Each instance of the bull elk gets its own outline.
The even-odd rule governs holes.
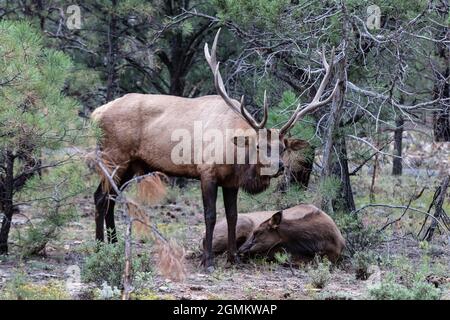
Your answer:
[[[345,246],[345,241],[340,231],[331,217],[313,205],[307,204],[301,204],[281,211],[263,211],[239,214],[236,229],[236,242],[239,252],[246,255],[259,255],[273,259],[276,252],[289,252],[296,261],[306,262],[311,260],[317,255],[327,257],[331,262],[336,262]],[[221,219],[217,224],[214,230],[213,245],[213,252],[217,254],[225,251],[227,242],[226,221]]]
[[[262,192],[269,186],[271,178],[280,174],[284,168],[279,156],[287,149],[300,149],[305,141],[287,138],[286,134],[298,120],[307,114],[330,102],[337,89],[337,82],[332,92],[325,99],[321,100],[331,76],[334,53],[334,48],[331,55],[331,63],[327,63],[323,49],[322,58],[325,74],[312,101],[306,105],[299,104],[293,114],[280,130],[264,128],[268,118],[268,103],[264,93],[263,119],[259,122],[246,110],[243,97],[240,102],[231,98],[226,91],[219,69],[219,63],[216,57],[217,44],[220,30],[216,34],[210,53],[207,43],[204,49],[206,59],[213,73],[215,88],[218,94],[192,98],[184,98],[175,96],[146,94],[127,94],[98,108],[93,112],[92,117],[103,131],[103,135],[99,145],[103,160],[115,165],[114,173],[120,187],[135,175],[156,171],[172,176],[200,179],[206,229],[205,248],[202,263],[208,271],[213,270],[213,255],[212,246],[213,232],[216,221],[216,202],[218,187],[222,187],[226,217],[228,225],[228,260],[232,263],[237,260],[235,233],[237,217],[237,198],[239,187],[249,193],[254,194]],[[206,143],[195,135],[194,122],[202,122],[204,130],[210,129],[224,133],[228,130],[246,132],[244,145],[247,158],[251,148],[256,151],[257,159],[256,163],[210,163],[175,163],[171,157],[173,149],[178,146],[171,135],[175,130],[182,128],[191,134],[192,145]],[[104,221],[108,230],[108,240],[114,242],[116,238],[114,219],[114,191],[100,183],[94,195],[96,207],[96,238],[102,242],[104,235]],[[261,161],[262,155],[259,150],[262,145],[272,162],[276,160],[277,172],[269,175],[262,174],[267,165]],[[232,137],[233,148],[238,149],[242,136],[237,135]],[[258,146],[250,145],[247,141],[258,141]],[[272,151],[274,144],[278,147],[278,152]]]

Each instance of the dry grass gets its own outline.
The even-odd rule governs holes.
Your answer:
[[[140,202],[151,205],[160,202],[166,195],[167,191],[166,186],[167,176],[161,173],[157,172],[154,175],[147,176],[138,182],[137,187],[137,195]]]
[[[151,232],[150,224],[150,220],[144,209],[136,202],[128,199],[127,204],[127,211],[133,221],[133,229],[138,237],[144,238],[149,236]]]
[[[159,240],[157,241],[156,250],[158,257],[156,260],[158,269],[161,274],[166,277],[172,280],[177,281],[181,281],[185,280],[187,272],[185,266],[185,249],[178,244],[173,239],[168,242],[164,242]]]

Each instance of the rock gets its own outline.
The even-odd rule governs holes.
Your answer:
[[[157,289],[161,292],[168,293],[171,291],[169,287],[165,286],[161,286]]]
[[[201,291],[205,289],[206,288],[200,285],[192,285],[194,286],[190,286],[189,289],[193,291]]]

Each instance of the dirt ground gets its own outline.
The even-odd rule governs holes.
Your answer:
[[[444,232],[437,234],[432,243],[424,251],[423,244],[416,236],[424,217],[420,212],[410,212],[383,232],[383,240],[370,248],[377,258],[371,267],[372,273],[368,280],[357,280],[353,263],[347,253],[341,263],[332,268],[331,277],[324,288],[318,289],[313,286],[307,266],[297,267],[255,259],[244,262],[237,266],[227,266],[224,256],[217,257],[217,267],[214,273],[206,274],[200,266],[201,249],[200,244],[204,229],[199,187],[197,182],[191,182],[186,189],[169,191],[168,198],[164,203],[147,209],[151,219],[166,237],[174,239],[186,249],[185,266],[188,274],[184,281],[178,282],[167,279],[156,270],[148,289],[153,299],[366,299],[370,288],[378,283],[387,273],[392,271],[396,261],[406,260],[413,266],[419,266],[424,259],[429,259],[430,277],[435,272],[435,268],[441,270],[439,276],[450,275],[450,236]],[[0,290],[4,290],[13,277],[19,272],[25,273],[29,282],[40,285],[56,280],[66,284],[70,276],[67,271],[74,266],[82,267],[85,256],[82,247],[94,239],[94,208],[91,196],[87,194],[79,199],[79,217],[61,232],[60,239],[49,244],[42,255],[21,260],[18,256],[15,246],[17,231],[26,228],[27,218],[39,215],[30,208],[20,208],[23,214],[14,217],[11,235],[11,255],[0,258]],[[407,172],[403,178],[393,178],[386,169],[377,178],[375,202],[396,205],[406,205],[410,196],[425,184],[428,190],[411,206],[426,211],[435,189],[440,181],[437,162],[446,165],[450,159],[448,149],[443,147],[434,156],[430,166],[437,174],[427,174],[426,168],[418,167],[424,174],[419,178]],[[289,194],[280,199],[270,191],[264,194],[253,197],[244,194],[240,195],[239,206],[241,212],[265,209],[297,203],[302,201],[315,202],[314,177],[311,191]],[[359,212],[365,225],[379,228],[401,214],[403,210],[375,207]],[[352,179],[358,209],[369,202],[368,193],[370,182],[370,170],[365,170]],[[95,285],[80,283],[77,289],[70,292],[69,298],[75,299],[86,298],[85,293]],[[152,251],[152,241],[143,242],[136,240],[133,248],[138,251]],[[117,216],[119,233],[123,235],[123,217]],[[224,214],[220,197],[218,203],[219,220]],[[450,214],[450,203],[447,197],[444,208]],[[450,299],[450,292],[447,288],[442,299]],[[423,153],[427,156],[427,150],[417,149],[417,153]],[[435,159],[439,156],[444,157],[439,162]],[[413,157],[413,149],[408,156]]]

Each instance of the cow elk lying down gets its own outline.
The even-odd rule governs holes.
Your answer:
[[[315,255],[325,256],[334,263],[339,257],[345,245],[345,241],[333,220],[324,212],[311,204],[302,204],[280,211],[264,211],[247,213],[238,215],[236,234],[237,245],[240,253],[247,255],[260,255],[273,259],[275,252],[289,252],[295,260],[304,262],[312,260]],[[226,220],[222,220],[215,226],[213,241],[213,252],[218,253],[226,252],[227,247],[227,227]]]

